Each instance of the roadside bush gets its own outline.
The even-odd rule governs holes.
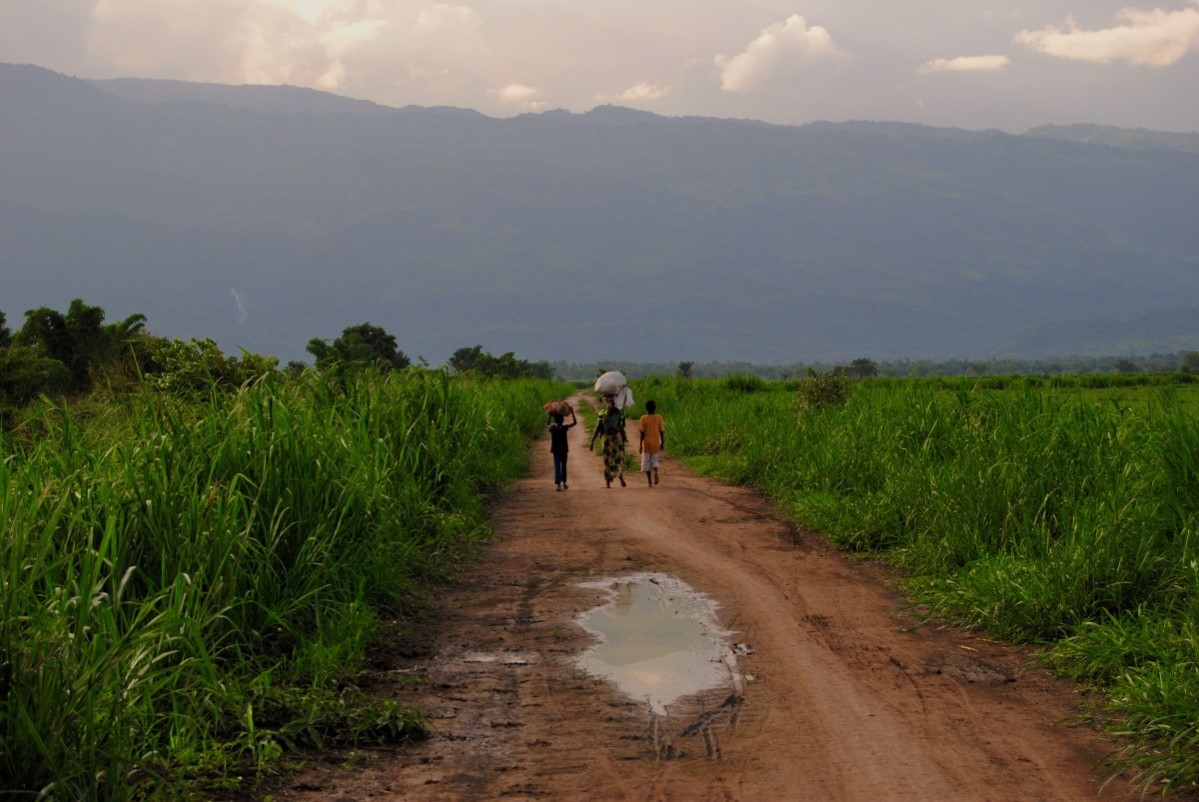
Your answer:
[[[211,338],[193,339],[189,341],[173,340],[165,343],[157,357],[162,367],[161,372],[152,378],[153,385],[161,390],[175,394],[206,392],[215,388],[227,390],[235,389],[246,382],[273,373],[278,363],[277,358],[258,355],[246,352],[241,359],[225,356]]]
[[[722,381],[723,386],[730,391],[745,394],[759,392],[767,387],[766,381],[757,376],[746,374],[733,374],[724,378]]]
[[[828,407],[844,407],[848,402],[851,391],[851,381],[842,369],[819,373],[809,367],[807,379],[800,382],[797,394],[797,404],[800,411],[818,410]]]
[[[73,386],[73,377],[69,369],[60,361],[42,356],[32,349],[13,346],[0,349],[0,403],[19,407],[29,403],[40,394],[56,395],[70,391]]]

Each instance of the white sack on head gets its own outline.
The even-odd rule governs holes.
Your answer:
[[[598,392],[605,395],[616,394],[627,385],[626,377],[619,371],[608,371],[597,378],[594,389]]]
[[[626,385],[617,392],[615,398],[615,406],[619,409],[623,410],[632,407],[634,404],[633,394],[630,388]]]

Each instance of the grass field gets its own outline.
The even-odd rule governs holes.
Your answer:
[[[3,441],[0,486],[0,798],[84,800],[206,796],[203,789],[270,771],[292,748],[408,738],[421,734],[420,714],[357,689],[367,649],[386,621],[419,616],[431,593],[485,538],[485,497],[525,470],[528,441],[544,424],[541,403],[564,389],[545,381],[475,383],[417,370],[391,374],[273,376],[240,390],[181,397],[143,388],[122,399],[88,399],[67,409],[45,401],[30,408]]]
[[[295,749],[418,737],[421,715],[358,689],[368,650],[388,622],[420,616],[432,593],[486,538],[484,500],[526,469],[527,443],[543,426],[542,402],[570,391],[548,382],[474,382],[420,369],[387,375],[273,375],[237,391],[177,395],[140,388],[121,398],[94,397],[67,409],[45,401],[28,408],[4,439],[0,467],[0,798],[93,799],[185,798],[271,772]],[[1182,788],[1199,781],[1199,553],[1199,385],[1158,378],[1111,383],[1096,379],[869,380],[839,385],[845,397],[812,395],[813,384],[734,376],[712,380],[649,379],[633,383],[639,402],[654,398],[668,423],[670,452],[702,472],[768,492],[783,511],[852,552],[877,555],[905,569],[907,591],[935,615],[1016,641],[1039,644],[1056,669],[1097,689],[1094,713],[1120,733],[1125,746],[1114,759],[1152,788]]]
[[[934,615],[1008,639],[1044,645],[1046,656],[1060,672],[1097,688],[1095,713],[1121,735],[1124,748],[1113,758],[1149,787],[1187,788],[1199,780],[1199,541],[1199,386],[1156,378],[1113,384],[1103,379],[869,380],[844,384],[845,401],[813,402],[809,385],[735,376],[712,380],[648,379],[633,384],[640,402],[653,398],[668,422],[671,454],[696,469],[726,481],[760,488],[797,521],[853,552],[874,554],[905,569],[907,591]]]

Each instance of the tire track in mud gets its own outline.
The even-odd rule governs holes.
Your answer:
[[[1101,790],[1104,739],[1086,727],[1064,724],[1076,712],[1072,688],[1051,678],[1018,649],[907,618],[883,568],[845,560],[813,536],[781,521],[760,497],[689,475],[667,460],[660,485],[649,489],[635,474],[626,488],[605,488],[598,456],[587,453],[582,426],[571,430],[570,490],[554,492],[547,444],[535,445],[533,471],[494,511],[495,539],[481,564],[470,568],[438,598],[438,615],[398,640],[387,692],[428,712],[430,737],[423,743],[324,756],[273,796],[296,802],[379,799],[430,802],[469,800],[608,800],[724,802],[790,800],[1063,800],[1140,798],[1136,790],[1116,780]],[[580,582],[645,572],[670,574],[717,601],[722,626],[733,631],[741,680],[667,705],[664,716],[578,668],[575,661],[593,641],[575,621],[604,600]]]

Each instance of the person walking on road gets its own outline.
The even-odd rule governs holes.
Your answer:
[[[614,395],[605,395],[606,407],[596,424],[589,446],[593,450],[596,439],[603,435],[603,461],[606,486],[610,488],[613,478],[618,479],[622,487],[627,486],[623,473],[623,462],[625,445],[628,441],[623,414],[616,405]]]
[[[578,423],[574,411],[570,409],[571,423],[565,423],[565,414],[558,412],[553,412],[549,414],[548,428],[551,442],[550,449],[553,459],[554,479],[557,492],[567,490],[567,464],[569,448],[567,438],[567,431]]]
[[[656,413],[656,403],[652,400],[648,400],[645,405],[646,413],[638,421],[639,439],[639,452],[641,456],[641,470],[646,474],[648,486],[652,488],[659,483],[660,454],[665,447],[665,435],[666,427],[663,417]]]

